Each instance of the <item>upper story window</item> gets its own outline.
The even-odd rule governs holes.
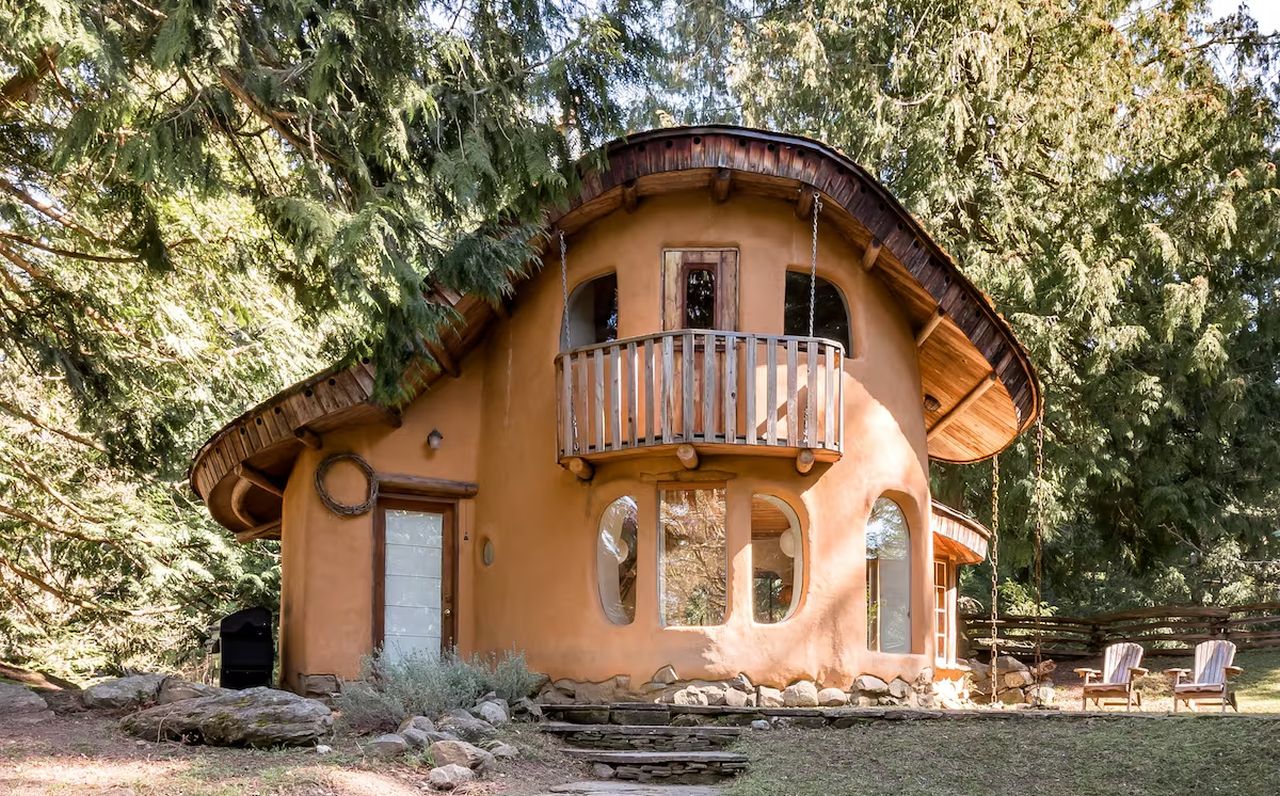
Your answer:
[[[849,316],[843,296],[835,284],[818,276],[814,288],[814,313],[813,336],[837,341],[843,344],[847,355],[852,355]],[[810,276],[809,272],[789,271],[786,274],[784,308],[784,335],[809,336]]]
[[[635,618],[638,565],[637,550],[638,510],[636,500],[628,495],[612,501],[601,516],[597,541],[597,584],[602,607],[610,622],[617,625],[631,624]]]
[[[681,249],[665,251],[663,263],[663,330],[694,329],[712,329],[726,331],[737,331],[738,279],[738,252],[734,249]]]
[[[618,339],[618,295],[616,274],[611,272],[594,278],[577,286],[569,298],[567,336],[562,328],[561,345],[562,350],[602,343]]]
[[[890,498],[880,497],[874,503],[866,525],[866,564],[868,649],[889,653],[907,653],[911,652],[910,577],[910,537],[906,518],[900,506]]]
[[[727,502],[725,488],[689,487],[659,489],[659,510],[660,602],[661,618],[663,626],[706,626],[723,624],[726,614],[728,584],[727,573]]]

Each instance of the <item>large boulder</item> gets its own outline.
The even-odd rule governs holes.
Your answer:
[[[193,698],[212,696],[228,692],[227,690],[216,686],[186,681],[177,677],[167,677],[162,682],[156,695],[155,703],[162,705]]]
[[[427,782],[430,787],[436,790],[452,790],[459,786],[474,780],[476,774],[469,768],[456,764],[449,764],[431,769],[428,775]]]
[[[783,707],[783,694],[780,690],[766,686],[759,686],[757,690],[757,705],[760,707]]]
[[[0,725],[14,726],[38,723],[53,718],[53,714],[45,700],[37,693],[21,685],[0,682]]]
[[[476,771],[483,771],[493,766],[495,758],[494,754],[464,741],[438,741],[429,747],[430,756],[435,765],[440,766],[455,764],[465,766]]]
[[[842,689],[836,688],[824,688],[818,692],[817,696],[818,704],[822,706],[842,706],[847,704],[848,700],[848,696]]]
[[[135,708],[156,702],[160,690],[169,675],[151,673],[135,675],[103,681],[84,690],[81,694],[81,700],[87,708],[117,710]]]
[[[783,701],[785,707],[818,707],[818,691],[813,681],[801,680],[786,687],[783,692]]]
[[[311,744],[330,731],[333,723],[332,711],[320,701],[305,698],[289,692],[262,687],[184,700],[150,708],[125,718],[121,724],[128,733],[152,741],[164,739],[201,743],[218,746],[240,746],[269,747],[283,745],[297,746]]]
[[[854,689],[860,693],[870,696],[879,696],[889,693],[889,685],[883,680],[873,675],[868,674],[864,674],[857,677],[854,682]]]
[[[471,743],[481,743],[496,737],[497,731],[491,724],[484,720],[476,718],[464,711],[459,710],[450,713],[439,720],[436,724],[436,729],[441,732],[448,733]]]
[[[730,707],[740,708],[741,707],[754,706],[755,702],[755,697],[754,692],[750,693],[742,691],[737,688],[727,688],[724,693],[724,704]]]
[[[509,707],[506,701],[498,698],[492,698],[479,703],[470,711],[473,715],[495,726],[510,722]]]

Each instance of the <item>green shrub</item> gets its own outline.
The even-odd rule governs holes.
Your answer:
[[[436,656],[422,650],[393,658],[379,653],[364,660],[360,679],[346,682],[337,703],[344,722],[358,730],[394,729],[404,718],[417,715],[436,717],[453,709],[472,707],[481,696],[492,690],[509,701],[526,696],[540,680],[539,676],[530,672],[522,652],[508,651],[487,661],[477,656],[466,659],[451,651]]]

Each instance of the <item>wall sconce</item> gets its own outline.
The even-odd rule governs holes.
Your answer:
[[[929,394],[925,394],[923,398],[923,403],[924,407],[927,412],[937,412],[941,407],[941,403],[937,398]]]
[[[428,434],[427,441],[428,447],[433,450],[438,450],[441,446],[444,438],[441,432],[437,429],[433,428],[431,432]]]

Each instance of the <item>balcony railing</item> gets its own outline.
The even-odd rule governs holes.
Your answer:
[[[743,452],[812,453],[808,461],[833,461],[841,455],[843,436],[842,388],[843,345],[827,339],[711,331],[673,331],[578,348],[557,356],[558,444],[560,461],[602,459],[640,449],[687,445],[710,451],[732,452],[730,446],[744,446]]]

